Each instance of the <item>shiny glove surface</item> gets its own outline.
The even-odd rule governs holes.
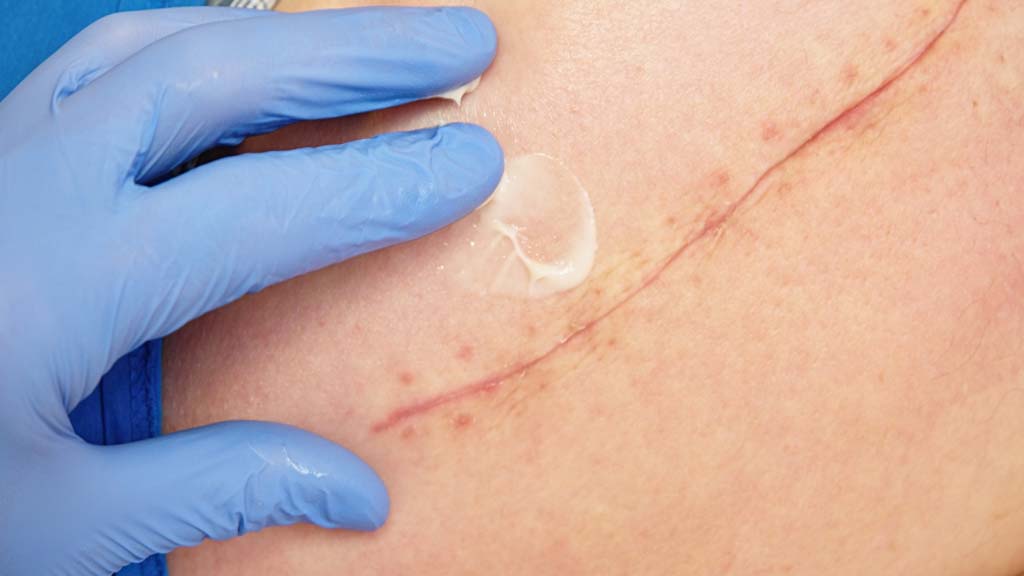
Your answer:
[[[334,117],[397,105],[443,92],[478,77],[493,59],[497,39],[490,21],[476,10],[372,8],[289,15],[228,9],[192,8],[118,14],[100,21],[71,40],[0,103],[0,574],[106,574],[151,555],[210,538],[223,539],[271,525],[311,522],[321,526],[368,530],[381,526],[389,511],[388,496],[378,476],[352,453],[320,437],[285,425],[232,421],[136,443],[107,447],[87,445],[75,435],[67,416],[120,356],[201,314],[268,285],[368,251],[427,234],[470,212],[491,193],[502,173],[504,155],[484,129],[459,124],[333,146],[224,158],[169,179],[172,169],[212,146],[232,144],[297,120]]]

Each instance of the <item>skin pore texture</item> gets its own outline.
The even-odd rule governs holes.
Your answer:
[[[597,247],[592,271],[578,288],[537,298],[481,292],[451,268],[477,272],[488,265],[465,221],[415,243],[372,254],[264,291],[198,320],[165,341],[164,426],[168,432],[226,419],[268,419],[302,426],[353,449],[380,471],[392,495],[392,516],[375,534],[333,532],[306,526],[275,529],[170,554],[171,574],[790,574],[1009,575],[1024,573],[1024,273],[1024,6],[1011,0],[641,2],[493,0],[473,3],[492,17],[499,31],[499,57],[461,106],[441,99],[351,118],[298,125],[244,143],[243,152],[320,145],[457,120],[481,123],[497,135],[510,159],[538,153],[554,158],[577,178],[592,204]],[[354,2],[292,0],[282,10],[354,6]]]

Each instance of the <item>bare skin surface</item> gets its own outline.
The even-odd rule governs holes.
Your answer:
[[[578,175],[593,199],[600,244],[595,270],[585,285],[563,296],[532,302],[467,294],[439,268],[464,257],[458,225],[416,243],[346,263],[264,292],[191,324],[165,343],[165,428],[170,431],[228,418],[273,419],[306,427],[356,450],[383,474],[393,498],[392,517],[379,534],[356,535],[302,527],[270,530],[227,543],[212,543],[171,555],[173,574],[622,574],[1014,574],[1024,570],[1024,295],[1024,15],[1024,8],[1012,1],[919,1],[902,3],[724,3],[478,2],[500,29],[499,59],[461,108],[437,101],[350,119],[297,126],[247,143],[249,150],[315,145],[454,120],[476,121],[494,131],[510,156],[539,151],[559,157]],[[347,6],[352,3],[295,1],[284,9]]]

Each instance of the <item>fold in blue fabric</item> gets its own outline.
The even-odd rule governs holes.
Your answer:
[[[79,31],[103,16],[119,11],[202,5],[204,0],[0,0],[0,100],[4,97],[36,67]],[[150,438],[160,434],[160,388],[161,342],[156,341],[147,343],[118,361],[102,379],[96,390],[72,412],[71,419],[77,433],[88,442],[100,445],[112,445]],[[118,572],[118,576],[166,576],[166,564],[163,555],[155,555],[138,564],[130,566]]]
[[[101,380],[95,391],[75,408],[70,417],[77,434],[87,442],[98,445],[112,445],[126,443],[153,437],[160,434],[161,420],[161,394],[160,390],[161,364],[161,341],[151,341],[119,360]],[[166,564],[163,555],[154,555],[142,562],[125,568],[118,572],[118,576],[166,576]]]

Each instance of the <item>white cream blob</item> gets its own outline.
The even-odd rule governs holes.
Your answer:
[[[437,98],[450,100],[460,106],[465,95],[475,90],[479,85],[482,77],[478,77],[467,84],[452,89],[437,95],[433,98]]]
[[[589,196],[575,175],[558,160],[545,154],[531,154],[507,159],[504,176],[491,198],[470,217],[471,226],[459,241],[464,247],[458,251],[462,265],[458,267],[463,283],[479,293],[526,298],[542,298],[570,290],[582,284],[592,270],[597,250],[597,232],[593,208]]]

